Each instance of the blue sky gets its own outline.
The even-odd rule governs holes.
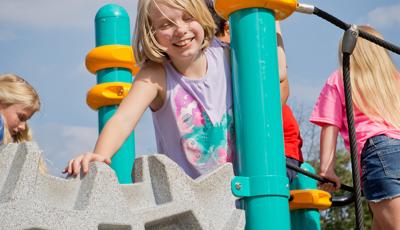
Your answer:
[[[0,73],[12,72],[24,77],[38,90],[42,101],[42,110],[31,119],[31,125],[34,131],[35,139],[43,150],[51,173],[58,175],[68,160],[77,154],[92,150],[97,136],[97,113],[86,105],[86,93],[96,82],[95,76],[87,71],[84,64],[85,55],[95,46],[94,35],[94,16],[99,8],[108,3],[115,3],[125,7],[131,18],[131,28],[133,29],[137,1],[71,0],[65,1],[43,0],[28,1],[20,0],[0,0]],[[289,102],[294,105],[302,105],[308,110],[313,106],[326,79],[337,66],[337,45],[343,31],[316,16],[296,13],[282,22],[282,27],[287,57],[291,94]],[[387,0],[339,0],[333,1],[316,0],[304,2],[316,6],[348,23],[372,25],[382,33],[385,39],[400,45],[400,2]],[[156,153],[150,112],[146,112],[136,130],[136,151],[138,155]],[[400,57],[395,57],[396,64],[400,64]]]

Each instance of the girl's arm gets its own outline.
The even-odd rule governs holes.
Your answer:
[[[280,81],[280,87],[281,103],[284,104],[286,103],[289,96],[289,85],[287,75],[287,65],[286,58],[283,41],[282,37],[282,33],[280,27],[279,21],[276,21],[276,25],[277,43],[278,64],[279,77]]]
[[[330,183],[325,183],[321,185],[321,189],[328,191],[332,191],[336,190],[340,188],[340,181],[339,177],[335,173],[335,157],[337,140],[339,129],[337,126],[331,125],[326,125],[322,127],[320,138],[320,170],[319,174],[322,176],[335,182],[336,186]]]
[[[149,106],[153,107],[154,103],[158,104],[158,95],[160,95],[160,79],[163,79],[163,69],[157,68],[147,68],[145,67],[139,72],[134,81],[131,89],[127,96],[123,99],[116,112],[105,125],[96,143],[93,153],[89,153],[83,154],[70,161],[68,167],[63,171],[69,174],[78,175],[82,166],[84,174],[88,172],[89,164],[92,161],[101,161],[109,164],[111,157],[115,154],[134,128],[142,115]]]
[[[286,78],[280,82],[280,91],[281,103],[282,105],[286,104],[287,100],[289,96],[289,83],[287,78]]]

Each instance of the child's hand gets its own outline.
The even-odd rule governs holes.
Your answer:
[[[333,184],[328,182],[329,183],[321,183],[319,186],[319,188],[326,191],[331,192],[339,190],[341,185],[340,180],[340,178],[336,175],[334,171],[328,171],[326,172],[320,172],[319,175],[336,183],[336,185]]]
[[[63,170],[63,173],[68,173],[66,174],[76,176],[80,173],[81,167],[84,174],[88,174],[87,173],[89,169],[89,163],[95,161],[103,162],[109,165],[111,162],[110,158],[107,158],[101,155],[92,153],[87,153],[79,156],[74,159],[70,160],[67,167]]]

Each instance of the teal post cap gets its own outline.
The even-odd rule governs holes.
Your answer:
[[[100,18],[115,17],[122,17],[129,18],[129,16],[125,9],[122,7],[116,4],[109,4],[105,5],[99,9],[95,17],[95,20],[102,19]]]
[[[290,196],[288,187],[289,185],[289,179],[285,176],[267,175],[262,176],[244,177],[238,176],[234,177],[231,182],[231,189],[234,196],[241,197],[264,196],[281,196],[289,198]]]

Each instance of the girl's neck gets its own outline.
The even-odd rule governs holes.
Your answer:
[[[187,78],[192,79],[200,79],[204,76],[206,75],[207,69],[207,62],[205,54],[202,51],[196,58],[192,59],[175,60],[175,61],[171,60],[171,64],[173,65],[175,69]]]

